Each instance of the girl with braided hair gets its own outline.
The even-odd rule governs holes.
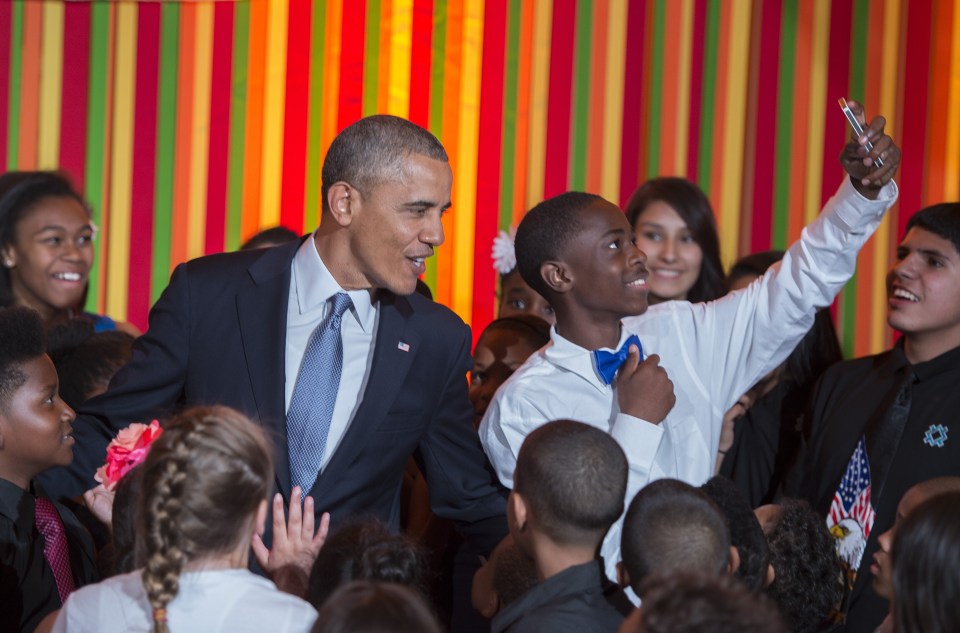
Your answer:
[[[306,513],[291,502],[289,530],[312,535],[300,543],[283,529],[283,507],[274,521],[274,552],[267,551],[259,537],[263,533],[274,470],[269,446],[260,429],[241,414],[227,407],[189,408],[165,426],[164,433],[155,441],[143,465],[139,519],[146,567],[88,587],[70,597],[55,624],[53,631],[150,631],[158,633],[197,631],[262,631],[307,633],[316,619],[316,610],[302,599],[279,591],[275,585],[247,570],[252,544],[260,562],[269,573],[307,548],[311,563],[325,537],[325,524],[314,538],[312,501],[308,497]]]

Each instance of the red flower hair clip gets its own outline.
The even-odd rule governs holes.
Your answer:
[[[131,470],[145,459],[153,442],[162,434],[163,430],[156,419],[149,424],[134,423],[119,432],[116,438],[110,442],[107,448],[106,463],[95,472],[95,480],[104,485],[107,490],[113,491],[120,480]]]

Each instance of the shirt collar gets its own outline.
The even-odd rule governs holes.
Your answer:
[[[33,521],[33,510],[34,502],[33,497],[30,492],[5,479],[0,478],[0,515],[5,517],[14,523],[18,523],[20,519],[27,519],[30,525]]]
[[[293,263],[293,278],[296,291],[299,311],[301,315],[323,308],[329,299],[339,292],[346,292],[351,298],[353,305],[351,312],[364,332],[369,334],[374,325],[375,315],[370,292],[365,289],[347,291],[341,288],[327,268],[317,251],[313,234],[302,243],[295,255]]]
[[[605,392],[613,387],[610,385],[606,385],[599,376],[594,361],[592,351],[579,346],[558,334],[554,325],[550,331],[552,345],[548,346],[544,353],[548,361],[581,377],[599,390]],[[621,326],[620,339],[615,349],[600,348],[605,351],[614,352],[620,349],[629,337],[631,333]]]
[[[942,373],[960,368],[960,346],[942,354],[928,361],[912,365],[912,369],[917,380],[921,382]],[[895,347],[903,357],[904,361],[907,362],[903,350],[904,340],[902,337],[897,343]]]

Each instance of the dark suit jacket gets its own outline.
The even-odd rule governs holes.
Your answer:
[[[288,499],[290,486],[285,427],[284,362],[288,294],[291,281],[291,262],[302,240],[271,249],[208,256],[178,266],[167,289],[151,310],[148,332],[135,342],[133,360],[116,375],[107,392],[82,406],[75,425],[76,457],[68,475],[60,474],[46,483],[60,494],[74,495],[93,485],[92,475],[104,458],[106,445],[118,430],[133,422],[167,418],[175,407],[224,403],[241,411],[260,423],[275,443],[276,485]],[[490,469],[473,427],[465,374],[471,368],[469,328],[449,310],[418,295],[402,297],[381,290],[379,322],[371,367],[364,396],[340,445],[312,489],[318,514],[328,510],[334,523],[356,514],[373,515],[397,529],[399,522],[399,493],[405,464],[413,454],[426,477],[435,514],[456,520],[478,548],[487,552],[506,533],[504,495]]]

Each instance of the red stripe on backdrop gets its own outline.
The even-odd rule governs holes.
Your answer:
[[[902,141],[901,147],[904,159],[900,166],[900,209],[897,238],[903,234],[909,217],[923,206],[924,196],[923,192],[926,143],[926,128],[928,117],[929,63],[932,10],[932,0],[914,0],[903,8],[903,19],[906,23],[905,68],[903,88]]]
[[[356,0],[347,3],[343,6],[341,64],[340,78],[338,132],[362,117],[363,78],[366,17],[366,0]]]
[[[6,172],[8,168],[7,163],[7,150],[9,142],[8,136],[9,96],[11,53],[9,43],[12,39],[12,3],[0,2],[0,42],[7,43],[0,46],[0,172]]]
[[[81,188],[85,178],[85,166],[89,78],[90,24],[91,4],[83,2],[68,2],[64,6],[63,60],[59,166],[69,174],[76,185]],[[6,119],[0,112],[0,122]],[[1,59],[0,68],[5,66]]]
[[[576,0],[555,0],[553,8],[553,25],[551,37],[551,48],[549,78],[549,99],[547,115],[547,127],[545,167],[544,198],[548,198],[566,191],[568,187],[571,125],[573,69],[576,13]]]
[[[624,78],[624,95],[622,137],[622,155],[620,169],[620,207],[624,208],[638,183],[639,159],[641,154],[640,141],[642,118],[642,105],[644,94],[643,80],[646,54],[643,34],[645,33],[647,9],[645,1],[629,2],[626,31],[628,35],[626,43]]]
[[[825,118],[824,139],[824,157],[838,156],[848,136],[846,128],[847,124],[845,117],[834,114],[838,110],[837,99],[849,96],[850,53],[849,46],[852,34],[852,2],[844,2],[833,2],[831,6],[826,101],[823,107],[828,114]],[[822,165],[821,208],[834,192],[838,184],[836,163],[825,159]]]
[[[504,110],[504,72],[506,41],[507,0],[489,0],[485,7],[482,57],[483,61],[482,70],[479,121],[479,138],[483,140],[478,147],[477,183],[474,246],[474,288],[491,289],[496,285],[495,272],[490,263],[490,248],[497,231],[499,213],[510,212],[499,208]],[[472,320],[475,341],[482,329],[493,317],[495,309],[495,297],[491,291],[474,293]]]
[[[222,252],[225,247],[229,150],[229,139],[231,116],[232,76],[234,37],[235,5],[231,2],[214,3],[210,111],[207,188],[207,207],[204,250],[206,254]]]
[[[777,136],[776,121],[778,100],[777,89],[779,84],[782,8],[781,2],[766,2],[762,6],[758,75],[758,84],[761,88],[757,113],[755,135],[755,155],[752,200],[746,201],[744,207],[751,210],[752,231],[750,253],[769,250],[772,238],[776,141]]]
[[[690,99],[689,122],[690,128],[688,138],[687,170],[686,177],[693,182],[697,182],[699,177],[698,168],[700,145],[702,106],[704,48],[706,16],[706,0],[695,0],[694,4],[690,85]]]
[[[194,171],[191,162],[191,144],[196,141],[193,137],[193,114],[194,74],[196,70],[195,40],[196,16],[198,5],[186,3],[181,5],[178,61],[176,118],[175,133],[174,203],[171,236],[171,267],[188,260],[188,240],[190,189]]]
[[[161,5],[157,3],[143,3],[138,6],[136,77],[131,186],[130,237],[127,321],[138,324],[146,323],[150,305],[151,278],[157,146],[158,89],[161,19]]]
[[[411,59],[410,90],[409,119],[413,122],[425,128],[429,128],[429,117],[432,44],[434,0],[414,0],[413,13]]]
[[[312,0],[292,0],[289,5],[284,126],[283,155],[280,220],[281,224],[301,234],[304,226],[306,152],[309,97],[310,56],[312,16]]]

